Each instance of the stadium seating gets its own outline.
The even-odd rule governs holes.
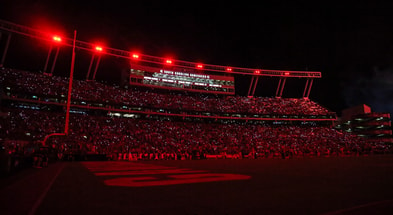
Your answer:
[[[112,155],[112,159],[184,159],[213,157],[250,158],[264,157],[335,156],[377,153],[392,153],[392,147],[378,143],[371,143],[347,133],[341,133],[334,129],[326,126],[275,125],[252,124],[245,121],[228,121],[218,122],[193,120],[189,122],[172,120],[168,118],[148,119],[142,119],[115,117],[106,115],[81,113],[71,114],[70,123],[70,136],[53,138],[50,144],[59,151],[63,153],[73,152],[103,154]],[[186,111],[199,111],[229,113],[275,114],[288,115],[325,115],[331,113],[327,109],[308,99],[280,98],[252,98],[237,96],[228,96],[224,97],[200,95],[189,95],[178,93],[159,93],[146,90],[126,90],[96,82],[75,80],[73,88],[73,101],[83,101],[87,105],[94,103],[125,105],[139,107],[151,107],[167,109],[180,109]],[[6,107],[2,111],[8,113],[8,117],[0,118],[0,137],[1,141],[12,138],[32,142],[42,141],[47,134],[64,132],[64,112],[57,110],[38,110]],[[45,101],[48,98],[56,98],[57,103],[64,103],[67,91],[68,83],[67,78],[51,76],[8,69],[3,69],[0,78],[0,83],[9,98],[25,98]]]
[[[389,152],[390,148],[384,145],[376,143],[369,143],[350,134],[338,132],[334,129],[326,127],[302,126],[275,126],[253,125],[239,122],[225,124],[201,122],[179,122],[163,120],[147,120],[73,114],[70,123],[70,134],[68,138],[60,137],[54,140],[54,145],[65,153],[72,151],[80,151],[102,154],[120,153],[155,154],[175,154],[190,155],[195,153],[213,155],[232,155],[241,153],[248,156],[251,152],[253,157],[273,157],[284,153],[289,156],[318,155],[326,154],[333,155],[381,153]],[[55,132],[62,132],[64,125],[64,114],[35,110],[25,110],[9,110],[10,117],[1,121],[2,131],[0,137],[3,139],[11,136],[30,141],[41,141],[47,134]]]
[[[135,107],[163,108],[170,110],[195,111],[217,113],[237,113],[260,114],[299,115],[328,115],[332,113],[325,108],[314,102],[308,99],[286,98],[273,98],[259,97],[251,98],[239,96],[228,96],[224,97],[200,95],[186,95],[183,93],[165,93],[150,92],[147,90],[128,90],[113,86],[109,86],[95,81],[88,81],[75,80],[73,86],[72,100],[87,103],[91,102],[109,105],[123,105]],[[60,101],[65,102],[68,86],[68,79],[63,77],[49,76],[37,73],[31,73],[23,71],[18,71],[7,69],[0,74],[0,82],[3,86],[8,87],[8,92],[11,92],[11,96],[20,97],[33,96],[37,99],[44,100],[49,97],[58,99]]]

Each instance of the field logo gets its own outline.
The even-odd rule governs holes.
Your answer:
[[[172,167],[154,165],[137,163],[115,162],[84,162],[84,165],[97,176],[104,178],[104,183],[109,186],[141,187],[152,186],[160,186],[184,184],[224,181],[239,180],[247,180],[251,178],[251,176],[237,174],[221,173],[212,173],[202,170],[196,170]]]

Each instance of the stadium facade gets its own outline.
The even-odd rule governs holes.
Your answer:
[[[393,142],[391,122],[390,115],[389,113],[376,113],[371,111],[371,107],[364,104],[357,106],[353,107],[343,110],[342,115],[341,122],[335,127],[346,132],[353,133],[360,137],[367,139],[368,141],[381,142],[392,144]]]

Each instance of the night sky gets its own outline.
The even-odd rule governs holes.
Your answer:
[[[311,99],[340,114],[343,108],[365,103],[372,107],[373,112],[393,112],[393,46],[393,3],[381,5],[362,3],[350,4],[329,2],[327,5],[320,2],[300,4],[294,2],[261,3],[254,1],[223,1],[205,4],[200,1],[167,2],[163,1],[106,1],[102,4],[98,1],[81,1],[59,0],[53,1],[0,0],[0,18],[9,21],[38,28],[56,28],[62,30],[70,38],[74,29],[78,31],[78,39],[91,42],[96,41],[104,42],[106,46],[127,50],[137,50],[145,54],[205,63],[250,68],[321,71],[323,78],[315,81],[311,93]],[[288,79],[283,97],[301,96],[305,81]],[[276,80],[260,79],[256,95],[263,96],[274,96]],[[236,77],[237,94],[243,95],[247,92],[249,79],[244,77]],[[105,63],[116,59],[103,59],[101,79],[113,79],[114,72],[107,72]],[[58,70],[68,71],[69,60],[64,59],[63,65],[59,56]],[[6,62],[11,67],[19,67],[11,62],[18,56],[12,53],[12,43],[9,57]],[[77,54],[77,64],[88,61],[89,57]],[[46,54],[44,47],[35,47],[43,52],[44,60]],[[111,63],[120,68],[126,63]],[[14,42],[15,48],[19,42]],[[80,66],[82,70],[87,66]]]

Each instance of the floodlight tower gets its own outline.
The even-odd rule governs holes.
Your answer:
[[[96,54],[98,56],[97,59],[96,64],[95,62],[95,67],[92,79],[90,80],[94,80],[97,72],[101,57],[101,55],[100,55],[103,51],[103,47],[98,45],[96,45],[93,50],[93,52],[89,67],[86,77],[86,80],[89,80],[90,73],[93,65]]]
[[[303,98],[309,98],[309,97],[311,90],[311,89],[313,82],[314,79],[312,78],[308,78],[306,82],[305,87],[303,93]]]
[[[135,63],[141,59],[141,57],[139,53],[131,52],[130,53],[130,65],[131,67],[133,63]]]
[[[261,71],[259,70],[255,70],[254,73],[253,77],[252,75],[251,84],[250,82],[248,93],[248,97],[253,97],[255,93],[256,88],[257,86]]]
[[[138,60],[140,58],[139,54],[135,53],[134,53],[130,56],[132,56],[132,59]]]
[[[62,39],[60,36],[54,35],[51,40],[51,44],[49,48],[47,57],[44,68],[43,73],[52,76],[53,74],[53,73],[57,59],[59,53],[60,45],[62,41]],[[54,46],[56,46],[57,47],[55,55],[53,60],[51,69],[49,73],[47,73],[47,69],[49,62],[53,47]]]
[[[276,93],[275,97],[277,98],[281,98],[283,93],[284,88],[286,83],[287,77],[291,75],[291,73],[287,71],[282,72],[283,74],[284,75],[280,77],[279,81],[277,86]]]

